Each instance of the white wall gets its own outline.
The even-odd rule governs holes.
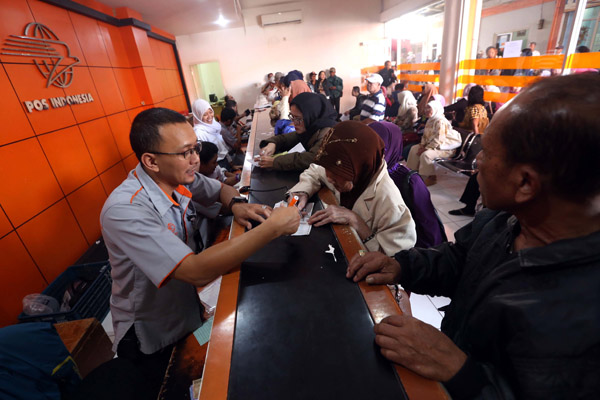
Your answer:
[[[344,95],[341,101],[341,109],[352,108],[355,99],[351,96],[351,87],[360,85],[360,69],[365,67],[365,46],[360,46],[361,42],[383,38],[383,24],[379,22],[380,6],[378,1],[376,8],[370,1],[356,0],[313,1],[309,0],[275,6],[251,8],[243,11],[246,27],[180,36],[176,38],[188,90],[192,101],[197,97],[190,71],[190,65],[219,60],[225,90],[236,98],[242,110],[253,106],[267,72],[288,72],[294,69],[301,70],[305,75],[311,71],[318,71],[335,66],[338,74],[344,81]],[[262,14],[300,9],[303,13],[303,21],[299,24],[288,24],[263,28],[258,25],[258,16]]]
[[[484,50],[489,46],[494,45],[493,40],[495,34],[511,32],[524,29],[528,29],[528,37],[527,42],[524,46],[528,46],[529,42],[533,41],[537,43],[536,49],[543,55],[546,51],[554,14],[555,2],[543,3],[543,17],[545,20],[544,29],[538,30],[538,22],[540,18],[541,5],[519,9],[482,18],[481,22],[478,46],[478,50]]]

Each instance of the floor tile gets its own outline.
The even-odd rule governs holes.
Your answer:
[[[414,293],[410,294],[410,299],[413,317],[414,317],[439,329],[441,325],[442,316],[434,305],[427,296]]]

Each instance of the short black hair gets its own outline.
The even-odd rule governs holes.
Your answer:
[[[523,48],[521,52],[521,56],[532,56],[532,54],[533,54],[531,49],[529,48]]]
[[[231,108],[223,108],[223,109],[220,116],[221,122],[225,123],[226,122],[234,119],[236,116],[237,115],[235,111]]]
[[[140,112],[134,119],[131,126],[129,138],[131,146],[139,161],[141,161],[141,156],[145,153],[152,152],[157,150],[162,139],[160,138],[159,128],[164,125],[179,123],[187,123],[186,118],[181,114],[175,111],[165,108],[152,108]]]
[[[481,86],[477,85],[472,87],[468,93],[468,106],[474,105],[476,104],[485,105],[484,98],[484,90]]]
[[[600,102],[600,74],[575,74],[541,79],[522,91],[514,101],[520,100],[518,106],[505,105],[510,116],[504,119],[501,127],[501,138],[506,154],[506,160],[509,165],[528,164],[547,177],[549,189],[557,196],[572,200],[586,200],[600,193],[600,176],[597,172],[600,168],[600,130],[600,114],[597,109]]]
[[[226,99],[225,106],[227,108],[235,108],[233,107],[237,106],[237,102],[235,100],[229,99],[227,101]]]
[[[400,91],[404,90],[405,84],[404,82],[399,82],[401,83],[397,83],[394,87],[395,92],[396,91]]]
[[[587,46],[583,45],[576,48],[576,53],[586,53],[590,52],[590,50]]]
[[[217,153],[218,155],[218,148],[214,143],[206,141],[202,141],[202,147],[201,151],[199,155],[201,164],[205,164],[208,163]]]
[[[353,86],[352,91],[353,92],[355,91],[360,92],[360,87],[358,86]]]

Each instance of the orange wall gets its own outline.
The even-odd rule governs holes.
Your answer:
[[[145,30],[131,26],[119,27],[36,0],[0,0],[0,48],[6,47],[5,42],[9,35],[23,35],[25,26],[31,22],[43,23],[70,47],[71,55],[79,58],[80,62],[74,69],[72,84],[68,88],[49,87],[30,57],[0,55],[0,111],[2,127],[0,137],[0,273],[0,326],[15,323],[22,307],[21,300],[26,294],[40,292],[62,272],[82,255],[86,249],[100,237],[99,212],[108,195],[137,163],[129,144],[128,134],[131,121],[141,110],[153,105],[188,111],[172,45],[147,36]],[[90,92],[95,101],[53,109],[49,99]],[[23,102],[47,98],[50,109],[28,113]]]

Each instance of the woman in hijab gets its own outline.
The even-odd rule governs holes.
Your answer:
[[[407,90],[398,93],[398,102],[400,105],[398,111],[398,115],[395,122],[400,128],[403,132],[412,130],[418,118],[417,102],[414,96],[411,91]]]
[[[449,121],[445,118],[443,107],[436,99],[428,103],[425,111],[424,116],[428,118],[420,144],[411,148],[408,156],[407,167],[413,170],[417,170],[425,182],[427,186],[435,184],[437,180],[435,173],[434,159],[440,157],[450,157],[461,144],[461,136],[457,131],[453,130]]]
[[[395,167],[396,164],[402,160],[403,140],[402,132],[398,126],[392,123],[385,121],[379,121],[368,124],[369,127],[375,131],[382,140],[384,144],[384,158],[387,165],[388,171]]]
[[[260,146],[262,148],[259,166],[263,168],[271,168],[277,170],[288,170],[303,171],[313,162],[321,144],[323,138],[336,123],[337,114],[330,103],[325,97],[315,93],[301,93],[291,101],[289,118],[294,124],[295,132],[280,135],[261,141]],[[306,151],[284,154],[273,158],[274,154],[290,150],[300,142]]]
[[[311,216],[308,222],[316,227],[331,223],[350,225],[356,232],[369,251],[379,251],[391,257],[399,251],[413,247],[416,241],[415,224],[406,206],[398,189],[389,176],[384,158],[384,143],[371,128],[357,121],[346,121],[337,124],[329,135],[324,140],[315,162],[300,175],[300,181],[289,192],[299,197],[298,207],[302,209],[309,198],[324,185],[333,191],[340,205],[328,205],[326,209],[318,211]]]
[[[301,72],[296,70],[293,70],[286,75],[282,80],[283,84],[287,87],[289,87],[289,101],[291,102],[298,94],[306,92],[312,92],[307,83],[303,80],[303,76]]]
[[[423,118],[427,104],[430,102],[432,96],[438,93],[438,88],[432,84],[425,84],[423,87],[422,93],[417,105],[418,115],[419,117]]]
[[[221,126],[214,118],[214,111],[206,100],[198,99],[193,102],[192,110],[194,125],[194,129],[198,141],[207,141],[213,143],[217,146],[218,150],[217,162],[224,168],[229,169],[230,165],[228,158],[228,148],[221,134]]]

